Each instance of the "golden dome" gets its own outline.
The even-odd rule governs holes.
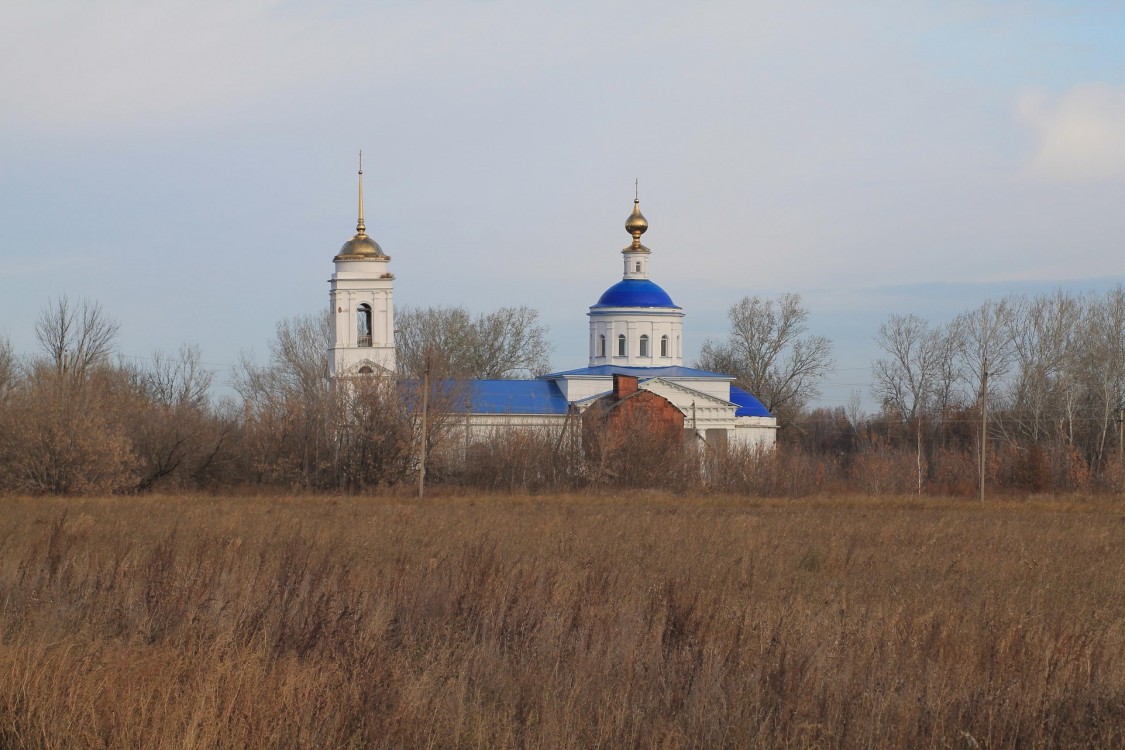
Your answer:
[[[362,162],[362,151],[360,151],[359,158],[358,185],[358,218],[355,236],[344,244],[334,260],[353,260],[378,258],[389,259],[375,241],[365,233],[365,228],[363,211]]]
[[[645,233],[649,226],[639,207],[639,195],[635,193],[634,206],[632,212],[626,221],[625,226],[626,230],[633,238],[632,243],[623,249],[622,253],[650,253],[649,249],[640,243],[640,236]]]
[[[348,259],[371,258],[377,257],[382,258],[386,257],[381,248],[374,240],[363,232],[359,232],[342,246],[336,258],[341,259]]]
[[[639,241],[639,236],[648,230],[648,223],[639,208],[639,199],[635,199],[633,211],[625,223],[625,228],[629,234]]]

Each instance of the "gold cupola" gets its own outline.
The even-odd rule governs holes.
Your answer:
[[[358,218],[355,236],[346,242],[333,260],[355,260],[374,259],[389,260],[389,256],[385,255],[377,242],[366,234],[364,219],[364,208],[362,178],[362,151],[360,151],[359,158],[358,183]]]
[[[648,223],[641,211],[639,207],[639,182],[635,182],[635,197],[633,209],[625,224],[626,231],[633,237],[632,243],[622,250],[623,253],[650,253],[649,249],[640,243],[640,237],[648,230]]]

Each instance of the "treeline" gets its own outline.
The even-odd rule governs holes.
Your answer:
[[[52,494],[138,493],[154,489],[244,491],[256,488],[361,491],[401,487],[412,493],[424,465],[431,484],[517,492],[613,486],[693,487],[709,469],[696,455],[660,438],[607,441],[593,454],[584,448],[580,420],[574,418],[556,428],[531,431],[498,429],[485,435],[467,431],[459,384],[465,374],[464,363],[433,346],[403,365],[412,371],[401,378],[361,377],[334,388],[326,376],[325,354],[330,340],[327,316],[315,315],[281,321],[270,347],[269,363],[260,366],[245,356],[232,375],[238,398],[210,399],[213,377],[195,346],[134,361],[112,358],[117,326],[96,303],[63,300],[44,311],[36,330],[42,353],[21,360],[6,341],[0,344],[0,492]],[[497,356],[488,363],[499,372],[527,370],[540,361],[543,336],[537,325],[512,328],[506,336],[507,359]]]
[[[987,302],[945,324],[933,324],[914,315],[888,317],[875,338],[883,354],[872,366],[872,392],[882,405],[879,414],[864,417],[852,409],[817,409],[802,415],[786,438],[810,453],[839,456],[843,465],[867,461],[883,468],[868,474],[868,484],[891,484],[897,490],[969,493],[976,487],[982,463],[988,486],[1052,492],[1120,490],[1122,479],[1122,409],[1125,404],[1125,289],[1120,286],[1105,293],[1070,294],[1062,291],[1036,296],[1011,296]],[[899,466],[893,473],[885,467],[892,462]]]
[[[731,341],[710,343],[704,353],[727,364],[742,384],[783,414],[778,450],[761,452],[686,440],[686,449],[638,437],[588,448],[577,417],[553,429],[468,432],[455,383],[472,374],[463,343],[475,336],[501,341],[488,363],[497,373],[534,373],[545,368],[546,332],[526,307],[473,319],[455,310],[406,311],[402,332],[445,330],[445,337],[408,342],[403,378],[365,378],[335,389],[326,380],[327,318],[319,314],[280,322],[265,366],[244,358],[232,375],[237,398],[212,399],[213,376],[194,345],[139,361],[113,358],[118,325],[96,303],[59,300],[43,311],[35,328],[41,351],[22,358],[0,339],[0,492],[78,494],[187,490],[242,491],[256,488],[355,491],[414,487],[424,466],[429,485],[523,492],[624,486],[795,497],[825,491],[975,494],[982,466],[989,491],[1081,492],[1119,490],[1123,481],[1118,420],[1125,395],[1125,289],[1098,295],[1056,294],[988,302],[942,326],[911,316],[891,316],[876,336],[884,355],[873,364],[873,388],[883,407],[873,416],[852,408],[806,408],[816,394],[814,377],[831,367],[830,341],[802,338],[806,314],[793,294],[777,302],[747,298],[733,308]],[[413,325],[411,315],[456,320],[457,326]],[[429,392],[423,395],[421,371],[430,371]],[[421,403],[429,405],[423,425]]]

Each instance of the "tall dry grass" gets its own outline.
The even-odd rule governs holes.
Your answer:
[[[1125,508],[1119,500],[1028,500],[985,505],[953,500],[830,498],[754,503],[722,496],[695,499],[640,494],[536,497],[472,495],[431,498],[154,497],[62,500],[45,498],[0,500],[0,747],[899,747],[1105,747],[1125,745]]]

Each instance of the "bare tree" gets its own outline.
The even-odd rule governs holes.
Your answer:
[[[997,302],[987,301],[974,310],[961,314],[953,321],[952,328],[957,332],[958,356],[961,363],[961,372],[969,394],[978,394],[986,369],[991,390],[999,387],[1011,370],[1016,358],[1013,336],[1014,307],[1012,301],[1004,299]]]
[[[94,366],[107,363],[119,330],[119,324],[106,316],[99,304],[85,299],[78,303],[73,303],[64,295],[44,308],[35,324],[36,337],[48,358],[58,372],[71,375],[78,380],[83,379]]]
[[[1048,296],[1013,300],[1010,322],[1016,373],[1009,385],[1009,401],[1012,407],[1011,418],[1016,432],[1033,443],[1038,443],[1048,438],[1051,416],[1063,410],[1062,401],[1070,400],[1063,394],[1074,391],[1069,384],[1071,369],[1068,364],[1077,356],[1080,325],[1084,315],[1085,302],[1077,297],[1060,291]]]
[[[906,424],[914,424],[916,445],[916,473],[917,492],[921,492],[923,473],[922,417],[939,399],[947,397],[950,389],[952,338],[947,330],[932,327],[925,321],[914,315],[901,316],[893,315],[879,329],[876,342],[888,356],[873,363],[873,393],[882,402],[884,409],[893,412]]]
[[[0,338],[0,406],[4,403],[9,392],[14,388],[18,376],[19,362],[14,352],[9,337]]]
[[[214,374],[202,365],[202,352],[198,345],[183,344],[176,355],[171,355],[159,350],[153,353],[150,366],[145,367],[125,366],[135,383],[152,401],[165,406],[185,406],[201,408],[207,404]]]
[[[386,375],[350,378],[345,387],[337,388],[333,395],[333,416],[335,451],[334,469],[336,485],[356,490],[405,481],[417,468],[416,429],[410,412],[394,378]]]
[[[203,367],[201,350],[195,345],[183,345],[174,356],[157,350],[147,364],[130,362],[118,368],[137,396],[119,410],[119,415],[130,438],[137,461],[135,490],[144,491],[160,484],[202,482],[208,470],[226,446],[235,421],[212,408],[209,395],[213,374]]]
[[[539,323],[539,312],[529,307],[503,307],[493,312],[473,316],[462,307],[401,308],[396,314],[396,346],[399,371],[410,377],[421,377],[428,356],[431,362],[436,353],[444,363],[444,369],[450,376],[463,379],[499,379],[537,376],[548,372],[550,347],[547,338],[547,328]]]
[[[961,331],[951,324],[939,329],[937,334],[936,351],[937,357],[935,379],[933,389],[933,408],[943,415],[958,404],[957,384],[963,379],[963,369],[958,358],[958,353],[962,346]]]
[[[880,328],[875,342],[888,356],[873,363],[873,394],[888,409],[897,415],[905,422],[909,422],[926,409],[933,399],[935,384],[938,378],[941,340],[940,330],[932,328],[926,321],[914,315],[892,315]]]
[[[725,342],[705,340],[696,364],[702,369],[734,375],[739,386],[752,393],[775,415],[780,411],[795,413],[819,394],[818,381],[834,368],[831,340],[823,336],[807,335],[808,312],[803,308],[799,294],[788,293],[775,300],[753,296],[745,297],[728,310],[731,332]]]
[[[13,391],[0,413],[0,448],[5,455],[0,456],[1,482],[19,491],[38,493],[79,494],[122,491],[132,486],[136,464],[131,444],[121,422],[123,402],[129,401],[130,394],[119,373],[111,367],[93,367],[78,388],[72,377],[74,371],[59,372],[53,362],[39,361],[30,364],[19,388]]]
[[[1083,348],[1082,356],[1073,359],[1072,364],[1082,385],[1083,405],[1090,431],[1087,443],[1087,458],[1093,466],[1101,466],[1105,458],[1112,425],[1125,398],[1125,288],[1119,285],[1099,299],[1094,299],[1088,307],[1081,333]]]
[[[327,354],[331,339],[328,313],[324,312],[287,319],[278,323],[275,338],[270,347],[271,356],[269,365],[259,366],[246,354],[234,371],[233,386],[244,399],[248,446],[253,457],[251,461],[262,477],[280,481],[294,481],[306,486],[314,486],[330,475],[330,463],[332,454],[330,389],[327,373]]]
[[[331,345],[330,321],[327,313],[316,313],[282,320],[277,324],[275,338],[270,345],[270,363],[265,366],[256,365],[250,356],[244,354],[234,373],[234,387],[245,400],[257,405],[269,398],[301,398],[314,401],[324,398],[328,393],[327,353]]]

